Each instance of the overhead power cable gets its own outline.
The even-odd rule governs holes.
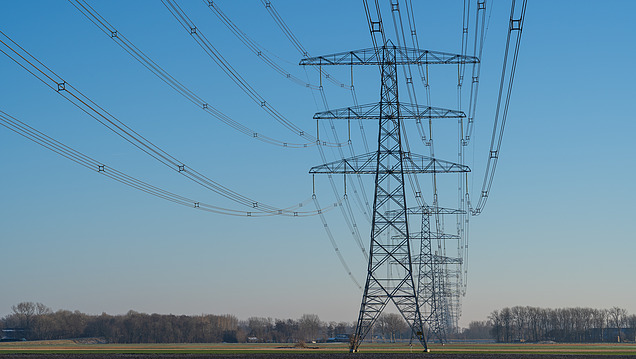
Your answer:
[[[231,65],[212,44],[202,32],[179,6],[174,0],[161,0],[163,4],[184,29],[204,51],[240,89],[254,102],[279,123],[295,134],[309,141],[308,147],[310,143],[317,144],[319,140],[321,145],[337,147],[345,145],[345,143],[332,143],[325,141],[320,141],[317,136],[314,136],[300,128],[278,111],[261,96]]]
[[[270,0],[261,0],[261,2],[272,18],[277,25],[286,37],[293,45],[303,57],[310,57],[310,54],[291,30],[282,17],[278,12]],[[331,74],[321,67],[319,66],[311,65],[313,69],[318,71],[321,77],[324,76],[329,81],[340,87],[347,86],[339,81]],[[363,120],[358,119],[358,125],[366,152],[369,152],[368,142],[366,137],[366,133],[364,129]],[[351,68],[351,82],[349,87],[354,105],[357,106],[358,104],[357,96],[354,84],[353,71],[353,65]]]
[[[247,212],[243,210],[235,210],[217,206],[182,196],[155,186],[119,171],[68,146],[39,131],[1,110],[0,111],[0,124],[12,131],[84,167],[130,187],[162,199],[198,210],[224,215],[228,215],[245,217]],[[259,217],[277,215],[273,213],[251,212],[250,217]],[[323,213],[335,207],[319,209],[322,217]],[[299,213],[299,216],[305,216],[305,213]]]
[[[280,29],[287,38],[303,57],[310,57],[309,51],[305,48],[286,23],[282,17],[275,8],[273,4],[270,0],[261,0],[261,2]],[[338,87],[345,88],[349,87],[324,69],[323,69],[318,66],[310,66],[315,70],[322,73],[326,80],[332,83]],[[214,4],[217,8],[218,5]]]
[[[413,48],[420,48],[417,28],[416,27],[413,5],[411,0],[405,0],[405,4],[410,33],[411,35],[411,41]],[[430,83],[429,79],[428,64],[424,65],[418,62],[417,66],[419,73],[421,82],[425,88],[426,97],[426,101],[428,106],[432,106]],[[431,125],[429,121],[429,126]]]
[[[406,45],[406,39],[399,0],[391,0],[391,12],[398,46]],[[418,104],[415,88],[413,82],[413,76],[410,64],[403,66],[406,86],[410,101],[417,106]],[[433,139],[432,119],[429,117],[429,136],[427,141],[425,132],[422,127],[421,119],[416,119],[416,123],[421,140],[429,147],[430,157],[435,158]],[[416,193],[415,197],[417,204],[421,207],[426,205],[417,176],[409,173],[408,177],[412,187]],[[436,173],[432,173],[433,202],[432,205],[435,208],[439,206],[438,200],[437,179]],[[408,19],[409,29],[412,35],[411,39],[414,46],[417,44],[417,33],[414,27],[414,19]],[[443,232],[443,226],[439,215],[436,211],[433,215],[435,224],[436,232]],[[410,147],[407,134],[404,127],[402,129],[405,147],[410,152]],[[426,81],[425,89],[430,103],[430,87]],[[405,1],[407,13],[409,13],[408,3]],[[379,6],[377,12],[380,12]],[[418,197],[417,193],[421,194]],[[421,67],[423,65],[417,64]]]
[[[360,250],[366,260],[368,260],[368,255],[357,224],[347,193],[345,184],[345,192],[343,198],[344,205],[340,208],[342,216]],[[311,56],[274,7],[271,1],[262,1],[268,12],[285,35],[299,52],[305,57]],[[371,223],[370,206],[365,191],[363,182],[360,174],[355,174],[361,194],[357,191],[356,186],[352,183],[349,185],[366,219]],[[321,78],[318,90],[325,110],[329,109],[324,89]],[[332,119],[330,119],[328,125],[333,135],[333,142],[340,143],[339,137]],[[329,175],[328,179],[331,185],[332,190],[336,198],[340,198],[339,192],[333,176]],[[364,144],[367,147],[366,135],[362,124],[362,120],[358,120]],[[352,157],[355,157],[355,151],[349,135],[347,146]],[[327,162],[323,146],[317,146],[323,163]],[[353,77],[352,75],[351,93],[355,103],[357,106],[357,98],[353,84]],[[342,147],[338,147],[338,152],[341,159],[345,158]],[[323,72],[327,78],[328,74],[320,68],[319,73],[322,79]]]
[[[391,13],[396,37],[399,47],[406,46],[406,38],[404,30],[404,26],[400,9],[401,7],[399,0],[391,0]],[[408,95],[410,102],[418,106],[418,102],[415,89],[413,82],[413,77],[410,64],[402,65]],[[419,207],[427,206],[417,175],[413,174],[406,174],[412,189],[415,193],[414,197]],[[427,143],[425,132],[422,127],[421,120],[419,118],[415,120],[421,141],[430,145],[429,150],[431,153],[431,157],[434,157],[434,152],[432,142]],[[402,124],[402,134],[403,142],[407,152],[411,152],[408,135],[406,131],[406,127]],[[437,197],[437,189],[435,177],[433,177],[432,186],[433,184],[433,208],[438,205],[436,201]],[[435,220],[436,228],[435,232],[442,232],[442,227],[440,221],[439,215],[436,211],[433,215]],[[433,172],[431,176],[437,176]],[[432,129],[430,133],[432,137]]]
[[[464,164],[466,160],[466,149],[470,143],[474,129],[474,124],[478,98],[478,94],[482,61],[472,64],[470,80],[470,91],[468,99],[467,121],[465,124],[463,119],[460,120],[459,131],[460,143],[458,149],[459,163]],[[464,194],[459,196],[458,200],[459,204],[459,208],[466,212],[458,216],[458,230],[463,233],[461,245],[464,255],[462,264],[463,268],[464,291],[466,290],[467,272],[469,261],[468,255],[470,210],[469,208],[468,197],[465,193],[469,191],[469,178],[473,173],[458,174],[458,192]],[[472,52],[472,56],[482,59],[487,30],[486,15],[486,10],[489,6],[492,15],[492,5],[487,6],[487,0],[476,0],[474,10],[474,28]],[[469,36],[468,36],[471,12],[470,0],[464,0],[464,6],[462,28],[462,52],[468,51]],[[461,92],[462,86],[465,80],[465,66],[461,70],[460,79],[458,86],[461,100]]]
[[[312,90],[318,90],[320,94],[326,109],[328,108],[325,93],[322,84],[322,69],[321,76],[320,85],[316,86],[298,79],[292,76],[278,65],[265,54],[265,49],[256,43],[231,20],[220,8],[214,1],[208,0],[203,0],[212,11],[245,46],[267,64],[282,75],[301,85]],[[303,52],[303,55],[308,53],[297,38],[285,23],[281,16],[275,10],[271,2],[267,2],[266,6],[272,14],[275,14],[275,18],[277,22],[292,41],[296,48]],[[361,200],[357,190],[352,186],[354,194],[363,212],[370,222],[369,208],[369,202]],[[334,135],[333,142],[341,144],[332,121],[330,127]],[[356,156],[350,139],[347,143],[352,156]],[[361,177],[358,173],[357,177],[362,192],[364,192],[364,188],[361,181]],[[341,147],[338,147],[342,158],[344,158]],[[353,232],[358,232],[354,222]],[[349,207],[347,199],[345,199],[345,205]],[[325,74],[326,78],[330,78],[329,74]],[[340,84],[342,88],[345,84]]]
[[[379,49],[377,48],[383,46],[386,42],[386,38],[384,30],[383,25],[380,7],[378,0],[375,0],[376,17],[373,16],[369,5],[367,0],[363,0],[363,3],[367,20],[367,22],[371,36],[374,49]]]
[[[261,212],[286,216],[317,215],[317,211],[299,211],[309,199],[296,205],[285,208],[281,208],[257,201],[232,190],[207,177],[166,152],[133,130],[71,85],[21,47],[0,30],[0,51],[50,88],[106,127],[139,149],[171,169],[198,184],[230,200],[253,209],[251,212]]]
[[[217,17],[250,51],[271,68],[285,78],[296,84],[309,89],[318,90],[320,85],[313,84],[303,80],[294,75],[289,71],[286,70],[269,56],[266,54],[269,52],[257,43],[244,32],[222,11],[217,3],[211,0],[202,0],[207,6]],[[340,83],[341,87],[345,87],[345,83]]]
[[[311,90],[316,90],[320,91],[321,97],[325,106],[327,106],[321,80],[319,86],[312,85],[307,82],[298,81],[274,62],[264,53],[263,49],[252,40],[229,19],[213,1],[207,1],[208,6],[242,43],[258,56],[264,62],[281,74],[293,81]],[[332,246],[345,270],[350,278],[359,289],[363,289],[354,277],[339,248],[324,214],[320,213],[320,218]],[[343,201],[348,210],[345,213],[345,207],[341,206],[341,210],[348,226],[355,240],[360,235],[357,232],[357,225],[350,220],[347,212],[352,212],[346,194]],[[299,42],[295,37],[289,28],[285,27],[287,29],[287,33],[295,39],[294,43],[305,55],[307,53]],[[316,208],[320,208],[316,195],[314,193],[313,197]],[[324,152],[321,146],[318,146],[322,157],[324,158]],[[332,179],[331,183],[333,188],[336,193],[335,184]],[[334,136],[335,142],[339,142],[338,138]],[[362,248],[363,253],[366,254],[363,246]],[[268,8],[272,9],[270,2]],[[326,78],[331,78],[327,73]],[[338,151],[342,152],[340,146]],[[278,17],[282,23],[282,18]],[[340,84],[342,88],[345,84]],[[349,214],[353,218],[352,213]]]
[[[349,277],[354,283],[358,289],[362,290],[362,287],[353,275],[339,248],[337,243],[322,211],[320,211],[319,216],[322,222],[324,229],[326,232],[334,250],[336,253],[343,267],[347,273]],[[320,206],[316,196],[314,194],[313,198],[315,206],[319,210]]]
[[[310,57],[311,55],[302,44],[298,38],[286,23],[283,18],[278,12],[271,1],[267,0],[260,0],[276,24],[286,37],[294,46],[303,57]],[[311,67],[317,70],[322,78],[323,76],[338,86],[343,87],[344,85],[324,69],[318,66],[312,65]],[[364,120],[358,119],[358,125],[365,150],[365,152],[369,152],[369,148],[365,130],[364,129]],[[351,68],[351,83],[349,87],[353,101],[355,107],[358,105],[357,95],[354,84],[353,71],[353,65]],[[365,200],[363,211],[370,221],[370,215],[366,212],[370,212],[370,204]],[[321,84],[319,88],[326,111],[328,108],[325,101],[324,88]],[[357,175],[358,182],[364,198],[367,199],[362,183],[361,176]],[[351,140],[349,138],[348,146],[352,156],[355,156]]]
[[[520,7],[517,7],[517,1],[512,0],[508,31],[504,56],[500,83],[493,127],[490,148],[484,178],[480,195],[477,205],[470,210],[473,215],[478,215],[482,212],[488,198],[492,185],[499,156],[505,128],[518,56],[527,2],[527,0],[522,0]],[[515,42],[515,47],[511,56],[509,50],[511,42]],[[512,62],[508,69],[508,61]],[[503,95],[505,90],[505,99]],[[503,100],[503,109],[502,106],[502,98]]]
[[[406,37],[404,31],[404,27],[400,10],[400,4],[399,0],[391,0],[391,13],[397,41],[399,47],[406,46]],[[414,85],[412,79],[411,64],[402,65],[408,95],[410,103],[415,104],[416,107],[419,106]],[[408,173],[407,175],[412,188],[417,193],[422,193],[418,178],[416,175]],[[402,125],[402,130],[404,142],[407,152],[411,152],[408,136],[404,125]],[[425,142],[426,135],[421,126],[421,119],[417,118],[415,121],[418,129],[420,138]],[[426,205],[424,198],[416,195],[415,199],[419,207]]]
[[[405,0],[404,4],[405,4],[408,23],[412,47],[418,49],[420,48],[413,7],[411,0]],[[428,63],[425,68],[420,62],[417,66],[421,82],[425,88],[426,102],[427,106],[432,106],[431,93],[428,70]],[[416,121],[417,128],[421,139],[424,144],[429,145],[433,144],[426,137],[421,121]],[[432,121],[429,119],[429,135],[432,136]],[[412,83],[412,75],[410,75],[411,81]],[[404,38],[404,42],[406,46],[406,41]]]
[[[83,0],[68,0],[72,5],[125,51],[152,73],[177,92],[198,107],[210,115],[227,125],[245,135],[256,140],[270,144],[288,148],[304,148],[316,145],[316,142],[302,143],[297,143],[275,139],[246,126],[225,114],[213,106],[210,101],[204,100],[193,91],[172,76],[164,69],[130,41],[93,8]]]
[[[228,16],[224,14],[220,8],[214,1],[208,0],[203,0],[208,6],[235,36],[251,51],[257,55],[260,59],[271,67],[276,71],[287,78],[313,91],[318,90],[324,106],[328,108],[327,102],[322,82],[323,70],[319,69],[321,78],[318,86],[312,85],[308,82],[304,82],[295,78],[279,66],[265,54],[265,49],[258,45],[246,34],[235,25]],[[343,205],[340,209],[351,234],[368,261],[368,256],[362,242],[346,191],[343,198]],[[325,216],[321,212],[320,217],[324,228],[332,246],[345,270],[350,278],[359,289],[363,289],[353,275],[343,256],[331,231]],[[285,33],[294,40],[292,41],[297,49],[302,52],[304,56],[308,56],[308,52],[304,48],[286,25],[284,25]],[[339,199],[338,191],[332,177],[329,177],[332,189]],[[340,143],[332,121],[330,126],[333,133],[335,143]],[[324,74],[327,78],[344,88],[344,84],[339,83],[328,74]],[[322,146],[318,145],[321,156],[326,163],[326,158]],[[313,196],[316,208],[320,208],[315,192]],[[358,201],[360,201],[359,195],[355,187],[351,186]],[[272,11],[276,13],[269,1],[266,6]],[[285,24],[281,16],[275,15],[279,22]],[[352,152],[351,140],[348,140],[348,146]],[[338,147],[341,157],[344,157],[341,147]]]
[[[469,144],[473,132],[476,109],[478,97],[480,71],[481,69],[481,62],[472,65],[470,94],[469,96],[466,128],[463,134],[463,145],[466,146]],[[477,56],[481,59],[482,57],[486,33],[486,14],[487,0],[477,0],[477,9],[475,19],[475,29],[473,49],[473,56]]]

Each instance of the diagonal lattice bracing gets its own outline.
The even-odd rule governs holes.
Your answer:
[[[380,107],[381,103],[368,104],[324,111],[315,114],[313,119],[361,119],[378,120],[382,114],[380,112]],[[462,111],[411,104],[398,103],[401,119],[437,119],[446,118],[453,119],[467,117]]]
[[[381,73],[380,102],[372,104],[338,109],[317,113],[315,119],[369,119],[378,121],[378,144],[377,151],[313,167],[310,174],[371,174],[375,176],[375,184],[369,260],[366,282],[355,333],[352,338],[350,350],[355,352],[389,302],[393,303],[411,328],[413,334],[427,350],[421,309],[414,275],[410,244],[412,235],[410,234],[404,180],[405,174],[470,172],[469,168],[463,165],[403,151],[401,119],[444,118],[461,118],[466,116],[461,112],[439,108],[400,103],[398,94],[397,65],[406,64],[440,64],[477,63],[477,59],[472,57],[432,51],[397,47],[388,41],[381,47],[303,59],[300,65],[380,65]],[[434,283],[437,267],[426,272],[433,277],[430,282]],[[443,293],[444,289],[438,284],[435,289]]]
[[[394,165],[389,167],[385,162],[387,149],[386,149],[378,156],[378,152],[373,152],[313,167],[310,169],[309,173],[316,174],[376,174],[376,169],[380,175],[392,174],[398,177],[400,173],[399,168]],[[402,154],[402,170],[404,174],[412,173],[416,174],[427,173],[451,173],[470,172],[470,168],[467,166],[422,155],[404,152]],[[377,167],[378,157],[380,164],[378,169]]]
[[[392,55],[395,56],[393,65],[424,64],[461,64],[480,63],[476,57],[427,50],[393,46]],[[385,59],[386,46],[376,48],[372,48],[350,51],[309,58],[301,60],[300,65],[378,65],[382,66],[386,65]],[[391,72],[391,69],[386,70]]]

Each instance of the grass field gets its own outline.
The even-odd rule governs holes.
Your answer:
[[[309,348],[294,348],[294,344],[92,344],[80,343],[70,340],[59,341],[25,342],[0,343],[0,354],[55,353],[77,354],[99,353],[104,354],[108,353],[147,354],[153,353],[178,354],[214,354],[299,353],[327,354],[332,353],[346,353],[348,349],[345,343],[308,344]],[[603,355],[636,356],[636,344],[533,344],[529,343],[519,344],[463,344],[434,345],[430,346],[431,353],[442,354],[532,354],[569,355]],[[360,348],[361,353],[412,353],[422,352],[422,348],[414,345],[412,349],[407,344],[387,344],[363,343]]]

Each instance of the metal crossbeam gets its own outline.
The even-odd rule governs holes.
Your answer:
[[[357,352],[360,344],[370,331],[379,316],[389,302],[393,302],[412,330],[412,336],[417,338],[427,351],[422,313],[412,265],[408,219],[404,181],[405,174],[416,173],[459,173],[471,171],[467,166],[403,151],[402,144],[402,120],[408,118],[418,120],[422,118],[465,118],[464,112],[409,104],[400,104],[398,93],[397,65],[414,64],[462,64],[480,62],[474,57],[395,46],[388,40],[382,47],[352,51],[303,59],[299,65],[379,65],[381,70],[380,102],[317,113],[315,119],[369,119],[378,121],[378,151],[313,167],[310,174],[375,174],[375,186],[368,272],[357,324],[350,346],[350,352]],[[441,265],[430,260],[424,271],[421,264],[418,272],[429,276],[430,282],[436,281],[435,285],[425,288],[419,284],[420,290],[436,289],[440,294],[445,292],[440,274],[436,272]],[[427,230],[427,256],[432,259],[430,243],[431,233]],[[438,324],[445,320],[440,316],[446,310],[440,310],[434,322]],[[432,308],[437,308],[438,296],[434,294]]]
[[[435,51],[402,47],[393,47],[395,55],[395,59],[391,59],[397,65],[420,64],[466,64],[479,63],[479,59],[475,57],[450,53]],[[383,56],[386,47],[378,47],[377,49],[371,48],[343,52],[321,56],[302,59],[299,64],[302,65],[384,65],[386,60]]]
[[[459,264],[463,264],[463,259],[437,255],[433,255],[433,259],[432,263],[438,265],[446,265],[450,264],[454,265]],[[422,262],[422,258],[419,255],[413,258],[412,257],[412,262],[414,265],[418,265]]]
[[[380,119],[381,113],[381,102],[329,110],[316,113],[313,118],[316,119],[367,119],[376,120]],[[398,103],[401,119],[457,118],[466,118],[465,112],[455,110],[405,103]]]
[[[434,232],[430,232],[430,238],[432,239],[447,240],[457,240],[461,238],[459,235],[446,233]],[[410,233],[410,237],[414,238],[418,238],[422,235],[418,232],[416,233]],[[391,238],[395,239],[399,239],[402,238],[398,235],[396,235]]]
[[[458,257],[452,257],[437,255],[436,254],[432,255],[430,260],[427,256],[422,256],[421,254],[411,258],[412,265],[419,265],[427,261],[435,265],[456,265],[463,264],[463,259]],[[400,262],[406,260],[403,258],[391,261],[392,264],[400,264]]]
[[[377,168],[378,152],[373,152],[317,166],[311,168],[309,173],[314,174],[382,174],[396,174],[395,169],[388,167]],[[470,172],[470,168],[464,165],[437,159],[426,156],[404,152],[403,154],[402,170],[404,174],[413,173],[453,173]],[[383,161],[390,156],[386,153],[380,153],[380,161]]]
[[[464,214],[468,213],[464,210],[448,208],[428,206],[427,204],[423,206],[411,207],[406,210],[407,214],[412,215],[420,215],[424,214],[431,215],[457,215]]]

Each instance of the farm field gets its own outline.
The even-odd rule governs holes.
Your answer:
[[[97,344],[68,340],[55,341],[0,343],[0,358],[35,358],[40,357],[93,359],[108,358],[185,358],[222,357],[267,359],[274,358],[330,358],[337,359],[350,357],[377,359],[410,357],[414,356],[436,358],[501,358],[518,357],[527,359],[534,358],[568,358],[577,357],[596,358],[600,357],[625,358],[629,357],[636,358],[636,344],[468,344],[430,345],[431,352],[426,354],[417,346],[410,347],[406,344],[364,343],[357,354],[349,354],[345,343],[309,344],[307,348],[295,348],[293,344],[216,344]]]

